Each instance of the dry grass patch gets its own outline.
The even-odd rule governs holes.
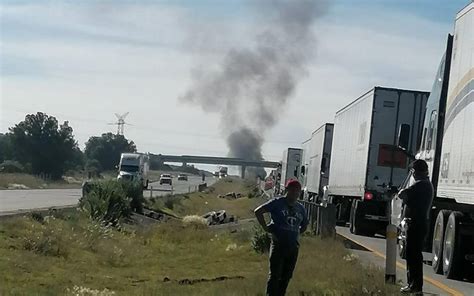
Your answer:
[[[254,183],[244,180],[230,177],[222,179],[210,187],[210,191],[200,192],[155,198],[150,207],[178,216],[183,217],[189,215],[202,215],[210,211],[225,210],[230,215],[235,215],[238,219],[253,218],[253,211],[257,206],[265,201],[263,198],[257,197],[250,198],[255,187]],[[237,199],[223,198],[218,198],[219,195],[224,195],[230,192],[240,193],[242,197]]]
[[[263,295],[267,274],[267,254],[259,255],[251,248],[252,224],[232,231],[221,229],[217,231],[207,228],[201,228],[175,221],[150,228],[127,226],[120,231],[93,223],[80,213],[72,212],[46,222],[28,217],[13,218],[0,222],[0,295],[67,295],[67,291],[74,291],[75,287],[88,291],[105,291],[119,295]],[[289,289],[289,295],[396,295],[397,288],[383,285],[383,271],[364,267],[356,260],[347,260],[347,251],[338,241],[323,241],[306,235],[302,240],[299,262]],[[65,241],[66,254],[51,252],[39,252],[24,245],[25,239],[38,238],[44,242]]]
[[[29,174],[19,173],[0,173],[0,189],[60,189],[68,189],[81,188],[82,180],[75,178],[70,177],[65,180],[57,180],[53,181],[49,180],[44,180],[35,176]]]

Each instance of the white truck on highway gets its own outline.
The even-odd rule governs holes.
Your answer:
[[[303,161],[301,169],[301,176],[304,195],[303,196],[304,200],[317,201],[321,201],[320,199],[323,195],[323,188],[328,185],[330,170],[330,166],[332,142],[334,125],[331,123],[326,123],[313,132],[310,139],[302,143],[303,157]]]
[[[371,236],[380,231],[384,231],[390,216],[390,201],[394,193],[403,182],[409,170],[409,160],[405,152],[397,147],[397,135],[401,133],[406,135],[407,147],[408,151],[415,151],[419,140],[419,132],[422,128],[424,111],[429,93],[419,91],[379,87],[375,87],[351,103],[337,112],[335,116],[333,141],[331,155],[331,171],[327,193],[329,202],[336,205],[338,224],[350,223],[350,229],[352,233]]]
[[[288,148],[284,150],[279,174],[279,178],[278,189],[277,187],[279,193],[284,192],[286,182],[290,179],[298,179],[301,183],[301,177],[302,153],[302,149],[298,148]]]
[[[148,178],[150,158],[148,154],[138,153],[122,153],[121,156],[119,166],[119,172],[117,178],[119,180],[138,181],[142,184],[144,189],[148,189],[149,180]]]
[[[449,278],[462,278],[474,274],[474,113],[474,1],[458,13],[456,19],[454,36],[448,36],[447,48],[439,67],[425,111],[425,118],[422,133],[422,140],[416,158],[425,160],[429,165],[431,180],[435,189],[435,196],[430,217],[430,229],[427,242],[427,249],[431,248],[433,256],[432,266],[436,273],[443,274]],[[403,226],[402,219],[402,201],[396,196],[392,202],[392,224]],[[405,244],[405,239],[402,226],[399,246],[402,252]],[[409,174],[402,188],[413,183],[413,178]],[[405,148],[405,141],[400,140],[400,146]]]
[[[224,178],[228,176],[228,167],[222,166],[220,166],[219,169],[218,173],[219,177],[220,178]]]

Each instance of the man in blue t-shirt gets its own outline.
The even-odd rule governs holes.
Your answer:
[[[308,221],[305,208],[296,201],[300,195],[301,189],[301,185],[297,179],[289,179],[286,184],[286,196],[275,198],[269,201],[255,209],[255,214],[258,221],[265,231],[269,232],[272,237],[272,242],[270,252],[270,267],[269,278],[267,284],[266,295],[271,296],[281,296],[285,295],[288,284],[292,276],[297,261],[299,245],[299,234],[304,232],[308,225]],[[271,219],[269,224],[265,221],[264,213],[270,213]]]

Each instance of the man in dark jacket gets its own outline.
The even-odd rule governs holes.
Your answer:
[[[266,292],[266,296],[281,296],[285,295],[287,287],[292,276],[297,261],[299,246],[299,234],[304,232],[308,225],[308,221],[305,209],[297,200],[300,195],[301,189],[301,185],[297,179],[290,179],[285,186],[287,191],[286,196],[276,198],[269,201],[255,209],[255,214],[258,221],[265,231],[269,232],[272,236],[272,241],[270,253],[270,269]],[[271,217],[271,222],[267,224],[264,217],[264,213],[270,213]]]
[[[404,216],[407,220],[408,226],[406,237],[407,286],[401,289],[401,293],[413,293],[417,295],[422,295],[423,279],[423,258],[422,251],[425,238],[428,231],[428,221],[434,194],[433,186],[429,178],[428,166],[426,162],[422,160],[415,160],[412,164],[412,172],[415,183],[399,192],[399,197],[403,200],[404,208]]]

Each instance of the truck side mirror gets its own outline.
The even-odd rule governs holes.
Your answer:
[[[301,174],[304,175],[305,175],[305,166],[302,166],[301,169]]]
[[[409,146],[410,134],[410,125],[406,124],[401,124],[399,130],[397,141],[397,146],[402,149],[404,150],[408,150]]]

